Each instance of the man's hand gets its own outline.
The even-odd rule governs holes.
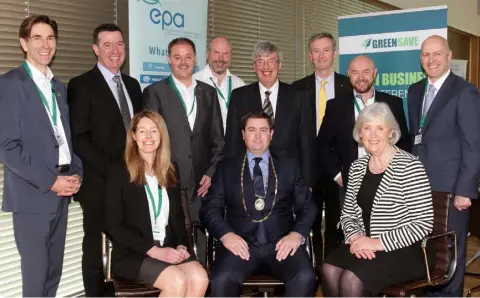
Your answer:
[[[341,187],[343,187],[343,182],[342,175],[339,175],[337,179],[333,180]]]
[[[366,236],[362,236],[358,237],[353,240],[350,239],[350,251],[353,255],[363,250],[378,251],[384,250],[384,248],[380,240],[378,239],[371,238]]]
[[[466,197],[456,195],[454,201],[454,205],[456,208],[456,209],[460,211],[468,209],[471,205],[471,199]]]
[[[204,175],[199,183],[200,187],[197,192],[197,195],[201,197],[203,197],[207,194],[208,190],[211,185],[211,177]]]
[[[167,247],[165,248],[161,248],[154,246],[147,252],[147,255],[155,259],[169,263],[173,264],[177,264],[183,261],[184,260],[183,253],[180,251],[176,249]]]
[[[302,235],[297,232],[290,232],[288,236],[283,237],[280,241],[277,242],[275,250],[277,251],[276,259],[279,261],[285,260],[288,256],[288,255],[293,256],[300,245],[302,239]]]
[[[375,252],[371,250],[363,249],[365,250],[362,250],[355,252],[355,256],[360,259],[360,258],[367,259],[371,260],[372,259],[376,257]]]
[[[182,261],[190,257],[190,255],[187,249],[188,248],[182,245],[178,245],[176,249],[182,254],[183,259]]]
[[[248,245],[244,239],[232,232],[230,232],[221,237],[220,239],[225,247],[226,248],[235,255],[238,256],[244,260],[249,260],[250,255]]]
[[[51,188],[51,191],[55,192],[58,196],[69,197],[78,192],[79,189],[81,184],[79,178],[78,174],[73,176],[57,176],[57,178],[54,184]]]

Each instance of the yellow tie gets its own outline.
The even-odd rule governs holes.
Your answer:
[[[319,131],[323,118],[325,114],[327,99],[326,89],[325,86],[327,82],[326,80],[322,80],[317,104],[317,132]]]

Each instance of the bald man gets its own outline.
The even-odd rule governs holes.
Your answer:
[[[325,116],[320,129],[317,145],[319,160],[327,170],[330,178],[334,180],[340,185],[347,185],[348,173],[350,165],[353,161],[366,155],[367,153],[364,147],[359,145],[353,138],[352,134],[355,121],[363,108],[376,102],[383,102],[388,104],[400,127],[401,133],[400,139],[396,145],[407,152],[411,152],[411,141],[406,122],[402,99],[398,97],[394,96],[375,90],[374,83],[377,72],[374,62],[370,57],[362,55],[354,58],[349,65],[348,74],[353,90],[342,97],[335,98],[327,102]]]
[[[442,193],[433,198],[439,200],[451,197],[449,210],[448,229],[456,232],[458,254],[456,271],[451,281],[445,286],[437,288],[432,294],[436,296],[448,296],[457,297],[462,296],[466,257],[466,247],[470,201],[476,198],[480,177],[480,95],[476,87],[450,71],[449,65],[452,55],[447,42],[442,36],[431,36],[424,41],[421,48],[420,62],[428,77],[410,86],[408,93],[408,100],[410,129],[414,142],[413,153],[418,156],[425,166],[432,190]]]
[[[245,85],[244,81],[230,72],[228,68],[231,62],[231,44],[227,37],[218,36],[212,39],[208,45],[207,52],[207,64],[204,69],[194,74],[193,78],[197,80],[202,81],[210,85],[216,89],[220,105],[224,131],[226,130],[226,119],[232,91],[237,88],[241,87]]]

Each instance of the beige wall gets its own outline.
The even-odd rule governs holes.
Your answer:
[[[480,37],[480,16],[478,13],[478,0],[383,0],[381,1],[404,9],[424,7],[428,6],[447,5],[448,7],[448,25],[453,27],[475,35]]]

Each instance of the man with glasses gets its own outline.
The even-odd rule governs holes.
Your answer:
[[[274,121],[275,131],[270,148],[272,155],[279,157],[292,157],[298,160],[305,178],[310,186],[310,178],[314,141],[310,135],[314,134],[310,112],[307,108],[306,101],[301,96],[302,92],[296,92],[294,88],[287,84],[279,81],[278,74],[282,67],[282,54],[276,44],[270,41],[260,41],[254,47],[252,56],[254,69],[259,81],[234,90],[232,96],[228,113],[224,153],[225,157],[242,156],[245,152],[245,145],[242,139],[241,126],[241,119],[250,112],[264,111]]]

